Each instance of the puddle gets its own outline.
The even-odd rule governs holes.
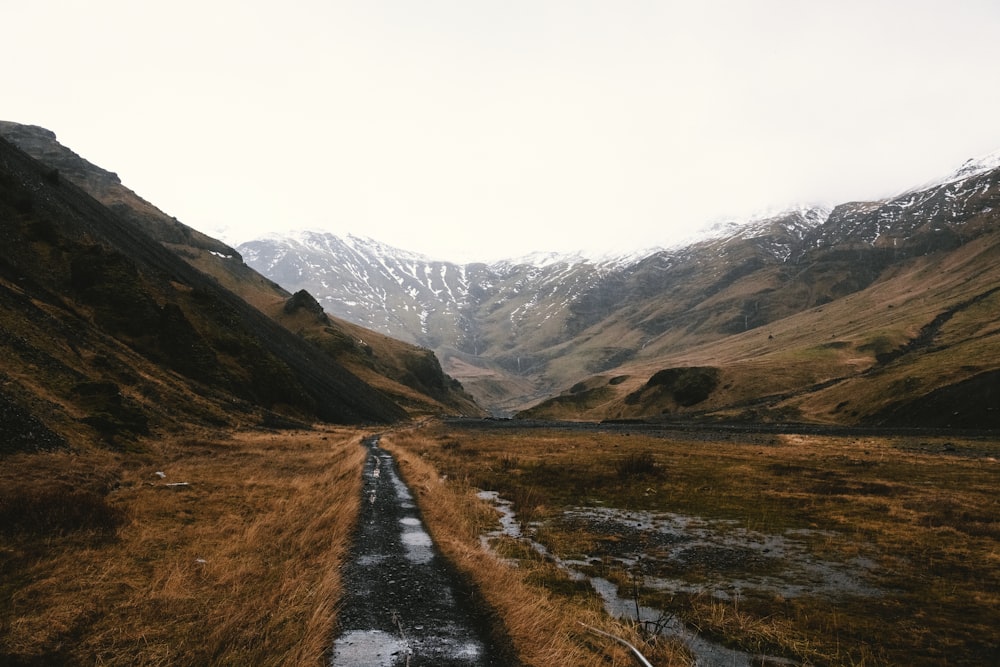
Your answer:
[[[406,556],[409,561],[416,564],[429,563],[434,557],[432,537],[424,530],[421,520],[414,517],[405,517],[399,520],[403,527],[401,537],[402,543],[406,551]]]
[[[559,520],[565,528],[577,527],[597,536],[594,552],[579,560],[554,557],[545,546],[525,535],[510,502],[491,491],[481,491],[477,497],[492,503],[499,513],[501,528],[480,537],[485,549],[490,549],[492,540],[502,536],[522,540],[575,580],[587,580],[603,600],[606,612],[615,617],[633,619],[652,627],[658,627],[663,635],[681,640],[695,657],[697,665],[732,665],[738,667],[765,664],[782,665],[795,663],[781,658],[748,654],[721,646],[705,639],[676,619],[669,618],[660,610],[636,604],[636,600],[620,597],[617,586],[608,580],[591,574],[596,566],[615,565],[626,571],[641,572],[643,586],[666,591],[709,595],[722,600],[734,599],[749,591],[765,592],[788,599],[804,595],[824,595],[832,599],[844,595],[880,596],[881,591],[864,583],[876,564],[868,559],[856,558],[844,564],[819,560],[809,553],[807,540],[818,537],[835,538],[833,533],[801,529],[785,531],[782,535],[764,534],[741,527],[738,522],[707,519],[665,512],[627,511],[610,508],[573,508],[565,511]]]
[[[598,508],[575,508],[565,511],[560,521],[570,529],[577,527],[599,536],[594,552],[588,555],[589,561],[573,561],[578,566],[607,560],[627,570],[641,570],[644,585],[650,588],[695,594],[708,594],[718,599],[729,600],[754,590],[788,599],[809,595],[833,597],[848,595],[874,597],[882,592],[867,583],[875,563],[860,557],[840,564],[822,560],[809,553],[808,540],[814,538],[836,539],[835,533],[803,529],[789,530],[779,535],[748,530],[735,521],[711,520],[665,512],[626,511],[602,507]]]
[[[481,536],[481,542],[488,550],[490,537],[498,537],[500,534],[515,538],[522,537],[520,525],[513,510],[513,503],[500,497],[498,492],[494,491],[481,491],[476,494],[481,499],[490,502],[500,513],[499,521],[501,525],[501,531],[496,534],[492,533]]]
[[[589,580],[595,590],[602,598],[606,612],[617,618],[627,618],[636,620],[647,627],[660,626],[662,635],[680,639],[695,657],[697,665],[713,666],[720,665],[736,667],[750,667],[761,664],[761,658],[722,646],[706,640],[674,617],[664,621],[662,612],[653,608],[635,604],[634,600],[621,597],[615,584],[603,578],[593,577]]]
[[[400,506],[407,509],[415,508],[414,499],[405,483],[389,468],[389,475],[399,501]]]
[[[337,665],[368,665],[372,667],[392,667],[400,661],[405,659],[411,652],[406,642],[388,633],[376,630],[354,631],[346,633],[336,640],[334,646],[332,664]]]
[[[419,656],[419,663],[424,665],[437,663],[453,665],[458,663],[475,664],[483,658],[484,648],[481,643],[461,636],[461,629],[445,625],[432,634],[423,634],[409,638],[404,638],[379,630],[352,631],[344,634],[335,641],[331,664],[355,667],[393,667],[409,665]],[[424,630],[423,626],[418,626],[418,630]]]

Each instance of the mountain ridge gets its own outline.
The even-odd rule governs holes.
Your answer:
[[[13,131],[27,147],[49,158],[38,192],[89,188],[114,219],[122,255],[165,275],[174,270],[165,250],[208,278],[410,411],[480,414],[469,393],[499,416],[518,412],[546,418],[801,420],[850,425],[902,419],[941,421],[961,412],[965,424],[995,419],[982,395],[991,396],[997,368],[997,260],[1000,175],[991,158],[970,161],[933,186],[872,202],[845,202],[830,209],[801,207],[775,215],[720,223],[683,245],[600,261],[578,255],[544,253],[498,262],[461,264],[434,259],[362,237],[303,232],[295,244],[272,239],[229,247],[163,214],[120,184],[112,172],[98,171],[66,148],[51,146],[55,135],[32,126],[17,126]],[[121,299],[99,283],[109,271],[129,277],[128,261],[63,239],[59,225],[33,219],[34,195],[17,191],[13,180],[10,203],[31,251],[70,252],[83,296]],[[124,312],[137,306],[183,340],[204,325],[191,303],[150,295],[148,278],[135,288],[135,303],[115,301]],[[118,327],[138,326],[100,303],[101,315]],[[214,343],[200,349],[208,362],[219,356]],[[200,373],[198,364],[175,357],[173,363]],[[159,245],[155,252],[141,239],[147,235]],[[858,396],[868,396],[869,405],[854,406]],[[702,368],[694,374],[671,369]],[[920,412],[913,405],[938,406]]]
[[[648,358],[674,356],[697,346],[708,345],[868,290],[897,268],[924,256],[941,257],[996,231],[1000,196],[1000,171],[988,160],[971,161],[939,183],[874,202],[848,202],[832,207],[797,207],[777,215],[717,223],[688,243],[602,264],[566,255],[543,254],[537,262],[503,260],[491,263],[405,262],[391,258],[391,246],[380,244],[380,257],[346,259],[343,254],[299,256],[290,249],[251,241],[238,246],[250,263],[277,281],[307,288],[334,313],[436,350],[444,368],[498,415],[517,411],[594,375],[627,367]],[[335,235],[326,235],[327,248],[336,248]],[[380,267],[373,275],[363,274],[363,267]]]

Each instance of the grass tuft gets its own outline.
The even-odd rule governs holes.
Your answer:
[[[128,512],[123,508],[109,504],[106,496],[91,490],[70,488],[63,486],[25,486],[15,489],[5,489],[0,499],[0,535],[43,536],[80,531],[92,531],[112,535],[128,521]]]
[[[622,478],[640,477],[644,476],[659,477],[664,472],[658,465],[654,456],[651,452],[644,451],[642,452],[630,453],[618,461],[615,466],[618,476]]]

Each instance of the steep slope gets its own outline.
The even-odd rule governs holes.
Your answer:
[[[32,424],[38,423],[57,440],[69,442],[92,439],[118,442],[159,427],[176,428],[186,423],[227,424],[289,418],[341,422],[396,421],[406,415],[400,407],[328,357],[180,259],[140,229],[117,216],[53,170],[0,139],[0,344],[4,361],[2,393],[6,409],[19,416],[20,427],[4,423],[6,446],[31,447]]]
[[[167,215],[122,185],[116,175],[92,164],[58,142],[54,133],[40,127],[0,121],[0,134],[47,166],[53,178],[73,183],[104,204],[125,222],[145,232],[194,267],[297,334],[305,333],[302,321],[284,308],[292,295],[273,281],[264,278],[244,263],[236,250],[189,227]],[[428,369],[428,373],[441,372],[436,360],[428,366],[426,350],[400,343],[335,318],[326,317],[322,322],[315,322],[309,335],[310,341],[356,375],[394,400],[405,405],[411,414],[438,413],[481,414],[481,410],[456,382],[441,373],[439,377],[418,379],[412,368]],[[347,341],[370,340],[368,345],[344,345]]]
[[[17,147],[49,167],[52,173],[77,185],[123,219],[139,227],[155,239],[163,243],[184,245],[193,248],[199,248],[226,256],[237,256],[233,248],[194,229],[167,215],[123,185],[117,175],[89,162],[58,142],[55,133],[45,128],[0,120],[0,135]]]

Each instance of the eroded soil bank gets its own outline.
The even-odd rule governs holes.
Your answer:
[[[339,616],[339,635],[334,644],[330,667],[460,666],[481,667],[516,664],[495,636],[487,614],[471,589],[455,573],[439,553],[426,530],[411,492],[402,481],[392,456],[378,446],[378,436],[363,441],[370,453],[364,469],[364,495],[359,524],[354,537],[353,556],[344,570],[345,593]]]

